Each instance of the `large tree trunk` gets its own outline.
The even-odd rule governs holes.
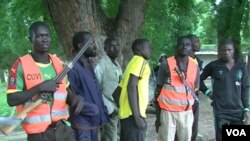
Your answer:
[[[50,13],[60,40],[65,49],[68,57],[71,54],[68,52],[72,46],[72,37],[76,32],[85,30],[86,31],[90,31],[93,35],[99,51],[99,56],[103,54],[103,42],[106,36],[114,36],[118,38],[120,46],[122,47],[122,54],[120,60],[121,64],[123,61],[123,68],[128,62],[132,55],[131,45],[133,40],[139,37],[139,32],[142,27],[144,19],[144,14],[146,2],[148,0],[121,0],[120,5],[119,13],[115,19],[110,19],[105,15],[100,6],[99,1],[101,0],[44,0],[47,6]]]
[[[241,38],[240,33],[242,26],[242,22],[245,4],[245,0],[241,1],[237,0],[223,0],[217,7],[217,18],[216,16],[217,22],[217,33],[218,43],[219,43],[223,40],[228,37],[231,37],[235,39],[237,45],[240,45]]]

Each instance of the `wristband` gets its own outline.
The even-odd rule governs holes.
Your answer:
[[[207,91],[206,89],[205,95],[208,96],[209,96],[209,95],[211,92],[212,91],[208,89]]]
[[[249,112],[250,111],[249,108],[243,108],[243,112]]]

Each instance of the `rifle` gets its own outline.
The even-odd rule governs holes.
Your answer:
[[[35,102],[28,106],[22,111],[20,112],[14,117],[1,117],[2,121],[1,125],[2,124],[4,126],[0,126],[0,130],[3,134],[8,135],[23,121],[29,112],[41,104],[47,101],[50,94],[52,93],[43,92],[40,96]],[[67,65],[54,79],[57,83],[61,83],[59,82],[62,81],[62,80],[73,67],[74,65],[86,50],[92,43],[94,41],[90,40],[80,49],[80,50],[73,59],[72,61],[67,64]],[[5,120],[3,119],[5,118]],[[1,123],[1,119],[0,121]],[[9,122],[6,122],[7,121]],[[11,124],[12,123],[14,124]]]
[[[186,87],[187,91],[191,93],[194,99],[198,102],[199,101],[197,96],[196,93],[187,82],[184,77],[180,70],[177,68],[179,67],[175,67],[175,70],[180,78],[182,82]]]

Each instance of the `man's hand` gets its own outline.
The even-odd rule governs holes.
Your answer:
[[[146,123],[145,119],[139,116],[137,117],[138,116],[135,117],[134,115],[134,120],[137,127],[140,128],[145,128],[146,127]]]
[[[67,103],[71,108],[73,110],[72,113],[77,115],[80,114],[81,110],[82,111],[84,104],[84,98],[82,96],[72,93],[72,92],[68,87],[67,89],[68,95],[67,99]]]
[[[159,129],[159,128],[161,124],[160,121],[160,119],[156,118],[155,123],[155,127],[157,134]]]
[[[243,124],[246,125],[250,125],[250,111],[246,112],[244,112],[243,115]]]
[[[156,100],[155,102],[156,114],[155,127],[157,134],[158,132],[158,130],[161,124],[160,120],[161,108],[160,108],[158,103]]]
[[[74,109],[73,113],[77,115],[82,111],[84,104],[83,99],[84,98],[79,95],[74,94],[73,96],[71,93],[71,96],[69,100],[71,101],[69,102],[71,107]]]
[[[45,81],[38,85],[38,88],[41,93],[44,92],[48,92],[52,93],[56,91],[56,90],[59,86],[59,84],[57,84],[55,80],[49,80]]]
[[[208,94],[208,96],[212,101],[214,99],[214,95],[212,91]]]

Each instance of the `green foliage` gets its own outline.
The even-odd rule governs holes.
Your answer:
[[[244,3],[245,6],[244,9],[245,10],[243,15],[242,28],[242,36],[243,40],[242,43],[245,44],[249,44],[250,42],[250,1],[245,0]]]
[[[250,39],[250,28],[249,30],[250,23],[249,19],[250,15],[250,8],[249,10],[250,1],[248,0],[223,0],[219,2],[214,1],[216,0],[211,0],[213,5],[214,18],[218,42],[219,42],[228,37],[233,37],[236,41],[236,45],[241,48],[240,49],[240,50],[245,51],[249,49]]]
[[[31,44],[28,39],[28,29],[30,24],[36,20],[40,20],[44,21],[50,25],[51,29],[52,37],[53,41],[52,44],[52,48],[56,47],[58,43],[58,38],[55,31],[47,9],[45,7],[42,0],[35,0],[31,1],[23,0],[14,0],[10,1],[5,1],[5,3],[1,3],[0,17],[2,21],[0,27],[0,34],[1,32],[0,40],[1,40],[0,44],[1,48],[0,52],[1,64],[2,69],[9,69],[16,59],[21,56],[27,53],[32,49]],[[51,53],[56,52],[56,49],[52,49]],[[58,53],[58,48],[57,51]]]
[[[1,116],[10,116],[12,111],[12,107],[9,107],[7,103],[6,94],[6,85],[8,84],[4,83],[0,83],[0,103],[1,107],[0,110]]]
[[[245,46],[249,46],[250,38],[250,0],[244,0],[239,1],[231,0],[223,0],[219,3],[215,0],[148,0],[148,4],[146,10],[146,15],[144,24],[140,36],[148,38],[152,41],[153,49],[153,56],[151,61],[154,65],[158,60],[160,54],[165,53],[169,56],[174,54],[174,49],[176,42],[176,38],[181,35],[193,33],[199,36],[202,44],[216,44],[217,40],[217,31],[225,27],[230,30],[229,34],[237,33],[237,37],[239,37],[244,45]],[[0,52],[1,64],[2,69],[9,69],[16,58],[25,54],[31,49],[31,45],[28,39],[28,27],[33,21],[40,20],[46,21],[50,25],[52,33],[52,48],[51,53],[57,53],[60,57],[65,56],[62,48],[59,43],[58,38],[51,20],[48,11],[44,5],[43,0],[34,0],[30,1],[24,0],[0,0],[0,22],[1,20],[0,29],[0,44],[1,48]],[[121,0],[99,0],[102,8],[107,16],[111,19],[115,19],[118,14],[119,6],[121,4]],[[237,6],[237,2],[241,2],[243,9],[243,15],[241,20],[237,15],[240,10]],[[229,22],[231,25],[236,24],[236,26],[227,27]],[[222,9],[229,6],[232,7],[228,10]],[[228,17],[233,10],[235,13]],[[229,21],[230,18],[234,20]]]
[[[101,7],[104,11],[107,16],[112,19],[114,19],[117,15],[119,8],[120,0],[100,0]]]
[[[11,55],[9,56],[5,56],[8,54],[13,54],[11,49],[10,46],[8,46],[9,39],[7,35],[5,34],[8,34],[9,27],[10,21],[9,23],[10,18],[7,16],[7,12],[6,12],[8,8],[7,7],[8,2],[6,1],[1,1],[0,6],[0,18],[1,22],[0,27],[0,36],[1,34],[0,38],[1,42],[0,43],[1,48],[0,53],[1,62],[1,66],[4,66],[8,64],[9,62],[9,58],[6,57],[11,57]]]
[[[215,26],[216,27],[214,16],[212,9],[212,5],[210,1],[207,0],[205,1],[196,2],[198,3],[195,5],[195,12],[198,20],[194,32],[200,39],[201,41],[201,45],[206,44],[212,44],[216,43],[217,37],[216,30]],[[203,46],[202,47],[203,49]]]
[[[212,34],[209,32],[215,32],[212,30],[212,26],[208,24],[212,21],[212,17],[208,15],[210,15],[210,7],[209,2],[198,2],[195,0],[157,0],[157,2],[154,0],[150,0],[147,8],[145,21],[143,29],[140,36],[145,36],[151,40],[153,45],[153,55],[152,60],[153,64],[156,64],[158,60],[161,53],[165,53],[169,56],[174,54],[174,49],[176,45],[176,41],[177,37],[183,35],[191,33],[198,35],[201,39],[202,42],[209,43],[214,43],[212,39],[216,33]],[[207,31],[207,28],[210,28],[210,31]]]

